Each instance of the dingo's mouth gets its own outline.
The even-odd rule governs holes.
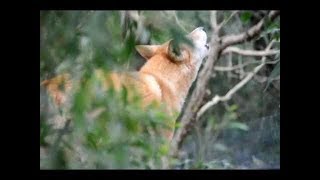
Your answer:
[[[207,49],[208,51],[209,49],[209,44],[207,44],[209,43],[205,44],[205,46]]]

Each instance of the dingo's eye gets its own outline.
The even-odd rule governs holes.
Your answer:
[[[209,45],[207,44],[204,46],[208,49],[209,49]]]

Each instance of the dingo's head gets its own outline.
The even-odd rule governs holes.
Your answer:
[[[203,27],[198,27],[189,34],[186,36],[191,40],[193,44],[192,53],[194,59],[201,64],[202,60],[208,55],[209,47],[209,46],[207,43],[207,35]]]
[[[203,27],[198,27],[185,37],[191,41],[191,45],[187,43],[179,42],[173,39],[161,45],[140,45],[136,46],[137,51],[146,59],[149,60],[154,56],[159,54],[166,55],[171,62],[178,63],[184,63],[182,64],[189,63],[195,65],[199,67],[202,61],[208,54],[209,47],[207,43],[207,35]]]

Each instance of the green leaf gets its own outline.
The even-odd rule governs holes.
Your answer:
[[[230,106],[228,110],[230,111],[234,111],[238,109],[238,105],[234,104],[231,106]]]
[[[46,123],[45,120],[40,120],[40,146],[45,146],[49,145],[48,142],[46,142],[45,138],[49,135],[50,135],[52,131],[52,127],[51,125]]]
[[[273,36],[276,41],[279,41],[280,39],[280,31],[278,31],[274,33]]]
[[[90,148],[97,149],[97,139],[98,139],[97,135],[91,132],[89,132],[86,137],[86,140],[87,144]]]
[[[266,37],[267,37],[268,34],[270,34],[273,40],[274,39],[277,41],[279,41],[280,37],[280,28],[274,27],[276,28],[270,28],[265,31],[264,31],[260,34],[259,38]]]
[[[244,131],[248,131],[249,129],[249,128],[245,123],[237,122],[231,122],[228,127],[234,129],[239,129]]]
[[[180,122],[176,122],[175,125],[175,129],[177,129],[183,126],[182,125]]]
[[[121,91],[122,102],[126,104],[127,102],[128,104],[128,91],[126,87],[124,85]]]
[[[241,22],[242,21],[244,23],[248,23],[251,17],[252,17],[252,13],[247,11],[243,13],[240,15]]]
[[[231,120],[236,120],[237,118],[237,114],[233,112],[230,113],[229,112],[227,117]]]
[[[279,22],[275,22],[271,21],[267,23],[267,30],[281,29],[280,28]]]
[[[131,56],[134,51],[135,47],[135,36],[132,34],[130,34],[128,38],[124,44],[124,46],[123,50],[121,50],[119,55],[120,61],[120,63],[125,63],[129,61]]]
[[[60,149],[56,149],[58,150],[54,152],[53,153],[51,156],[50,162],[53,163],[51,164],[52,168],[57,169],[66,169],[67,167],[67,161],[65,153],[63,149],[62,148],[58,148]]]
[[[193,42],[189,39],[186,37],[184,33],[174,28],[170,29],[170,31],[173,38],[174,36],[174,42],[173,40],[174,44],[173,43],[174,47],[179,45],[182,44],[186,44],[192,47],[193,47]]]
[[[159,153],[163,155],[167,154],[169,151],[169,146],[165,144],[162,144],[159,149]]]

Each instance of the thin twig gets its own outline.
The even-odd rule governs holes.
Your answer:
[[[228,62],[227,65],[230,69],[233,65],[232,62],[232,53],[230,53],[228,58],[227,59]],[[228,72],[227,74],[229,79],[232,75],[232,72]]]
[[[263,28],[263,25],[268,17],[270,20],[274,20],[280,13],[280,11],[271,11],[268,15],[262,19],[255,25],[250,28],[246,31],[242,33],[235,35],[228,35],[221,38],[222,44],[222,49],[223,49],[231,45],[237,44],[253,38],[260,34]]]
[[[242,64],[237,65],[230,67],[216,66],[215,65],[214,70],[219,71],[231,71],[242,68],[251,64],[258,64],[262,62],[260,61],[249,61],[251,62],[246,62]],[[274,60],[276,61],[270,61],[264,63],[266,64],[275,64],[279,62],[279,60]]]
[[[231,18],[239,12],[240,11],[233,11],[231,15],[227,18],[222,21],[224,22],[221,22],[218,26],[219,30],[220,29],[224,26],[225,26],[226,23],[230,21]]]
[[[217,14],[216,16],[217,12],[218,11],[211,11],[210,16],[211,26],[215,32],[219,31],[218,25],[217,22]]]
[[[251,50],[247,50],[241,49],[237,47],[228,47],[224,50],[223,50],[222,54],[232,53],[236,53],[240,55],[247,56],[268,56],[277,54],[281,51],[279,50],[265,50],[261,51]]]

